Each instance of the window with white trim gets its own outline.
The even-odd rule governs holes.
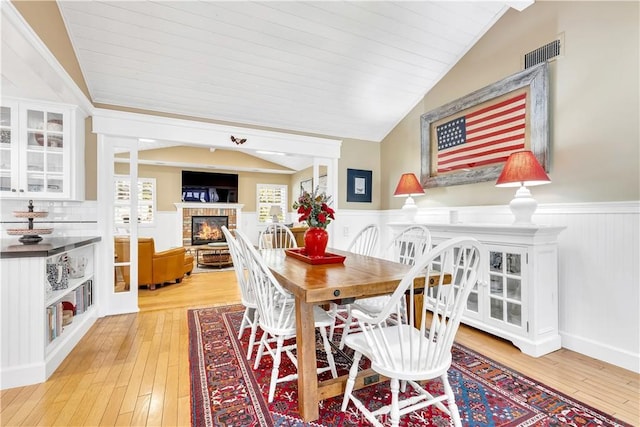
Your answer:
[[[155,220],[155,201],[156,197],[155,190],[156,181],[155,178],[138,178],[138,190],[137,194],[138,202],[138,219],[140,225],[153,225]],[[116,175],[114,178],[114,221],[116,225],[123,225],[129,223],[129,204],[131,199],[130,178],[124,175]]]
[[[259,223],[269,223],[273,221],[270,212],[272,206],[280,206],[280,212],[278,215],[279,222],[284,222],[285,216],[288,211],[288,185],[270,184],[257,184],[257,188],[256,192],[257,196],[257,210]]]

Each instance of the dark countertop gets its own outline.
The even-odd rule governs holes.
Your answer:
[[[59,237],[45,238],[37,244],[24,245],[16,240],[4,239],[0,240],[1,250],[1,254],[0,258],[14,258],[37,257],[46,257],[54,255],[76,248],[88,245],[100,241],[102,237],[96,236],[88,237]]]

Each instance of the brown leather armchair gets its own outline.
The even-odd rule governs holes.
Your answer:
[[[138,237],[138,286],[146,286],[153,291],[156,286],[160,286],[165,283],[172,282],[180,283],[185,273],[191,273],[188,269],[189,257],[191,266],[193,265],[193,257],[187,254],[184,247],[174,248],[159,252],[155,252],[154,242],[153,238],[148,238]],[[129,260],[129,236],[117,236],[115,239],[116,262],[125,262]],[[122,273],[125,284],[128,286],[130,282],[130,275],[128,267],[124,267]]]

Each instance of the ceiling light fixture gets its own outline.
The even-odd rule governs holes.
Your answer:
[[[142,138],[138,138],[138,141],[141,142],[151,143],[152,142],[156,142],[156,140],[154,139]]]

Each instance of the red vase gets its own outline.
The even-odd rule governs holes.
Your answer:
[[[307,255],[311,258],[315,258],[324,257],[324,256],[328,241],[328,233],[325,229],[316,227],[311,227],[305,232],[304,237],[305,248]]]

